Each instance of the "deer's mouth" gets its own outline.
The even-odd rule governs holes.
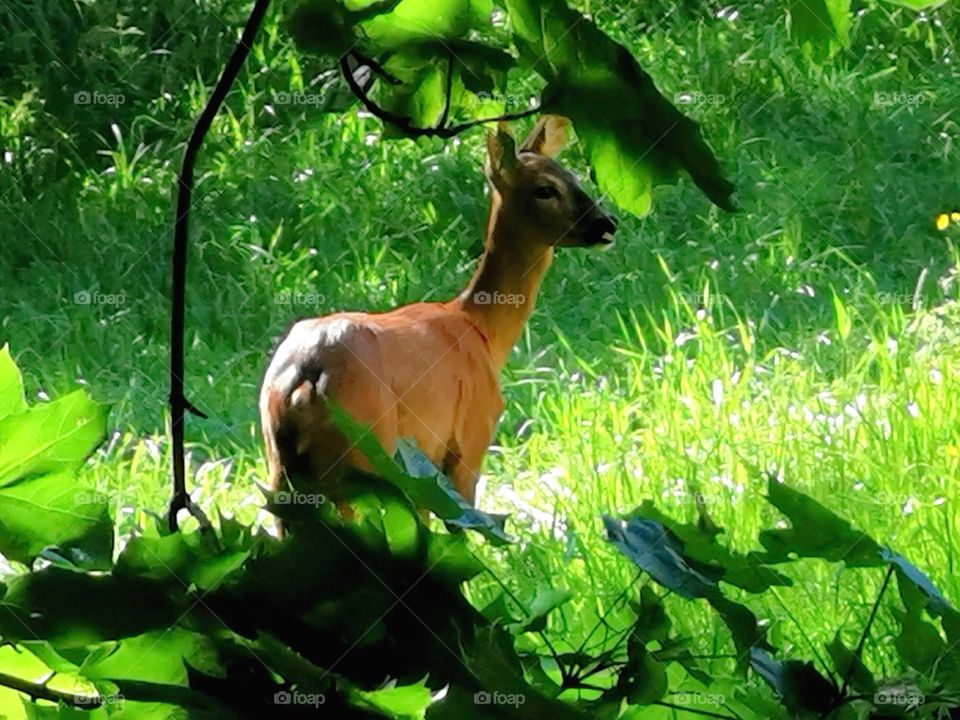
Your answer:
[[[605,216],[595,219],[590,222],[587,233],[587,245],[610,245],[614,240],[614,236],[616,229],[616,222],[610,217]]]

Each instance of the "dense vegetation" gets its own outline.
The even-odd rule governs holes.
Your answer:
[[[171,194],[180,148],[249,9],[231,2],[73,5],[41,0],[0,10],[0,134],[2,138],[0,323],[30,396],[61,398],[26,411],[17,383],[2,385],[0,430],[4,555],[9,562],[8,608],[40,613],[29,634],[6,614],[0,672],[37,682],[56,670],[50,689],[127,698],[95,712],[167,717],[170,705],[140,706],[138,699],[175,702],[222,716],[296,687],[368,713],[416,717],[441,684],[451,689],[431,712],[615,715],[611,698],[628,698],[627,716],[685,717],[677,705],[732,717],[820,716],[831,705],[843,713],[932,716],[956,701],[957,497],[960,426],[956,264],[960,74],[957,67],[958,12],[952,3],[923,12],[883,2],[821,4],[833,13],[804,16],[816,3],[726,5],[679,2],[579,4],[651,74],[662,94],[694,119],[737,189],[738,213],[724,214],[687,180],[655,190],[653,211],[642,220],[624,212],[618,242],[607,254],[561,254],[504,379],[508,405],[487,469],[482,509],[509,512],[507,546],[418,526],[404,497],[375,484],[383,522],[343,529],[321,511],[289,547],[247,529],[263,504],[254,397],[270,344],[292,317],[452,296],[476,258],[484,213],[478,129],[457,138],[381,141],[382,122],[354,110],[330,60],[296,50],[278,11],[272,14],[200,157],[189,285],[188,346],[191,398],[211,419],[189,424],[191,483],[202,506],[236,519],[219,522],[215,535],[163,536],[151,514],[164,506],[169,462],[164,426]],[[348,650],[392,600],[356,567],[359,559],[392,567],[389,590],[423,576],[439,547],[453,550],[415,599],[426,604],[369,637],[370,649],[327,678],[329,648]],[[28,444],[66,428],[64,404],[90,433],[46,455]],[[355,611],[357,626],[328,634],[321,619],[338,607],[307,604],[328,597]],[[108,438],[89,463],[80,463],[106,426],[105,414],[71,392],[79,380],[93,398],[111,403]],[[436,656],[430,634],[476,640],[456,647],[469,673]],[[543,88],[524,75],[497,102],[520,110]],[[475,705],[473,691],[538,698],[522,708]],[[52,714],[49,702],[21,710],[20,692],[0,692],[6,713]],[[512,670],[488,680],[471,660],[496,653]],[[323,584],[326,573],[354,579],[358,597],[342,597]],[[642,541],[664,537],[671,551],[651,565]],[[171,655],[188,659],[192,696],[175,694],[189,674]],[[564,160],[583,169],[591,158],[575,146]],[[38,520],[52,510],[74,514],[68,525]],[[463,520],[498,537],[489,517]],[[331,550],[330,531],[359,554]],[[210,614],[191,604],[210,591]],[[767,651],[743,652],[762,633]]]

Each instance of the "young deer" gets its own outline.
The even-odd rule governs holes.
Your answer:
[[[459,493],[473,504],[479,469],[503,407],[497,376],[532,310],[540,283],[558,246],[591,246],[611,243],[616,225],[580,187],[573,175],[552,159],[565,145],[567,121],[557,116],[543,116],[518,151],[506,127],[487,135],[488,159],[486,173],[491,186],[491,201],[483,253],[477,270],[463,293],[448,302],[415,303],[384,313],[345,312],[296,322],[278,347],[265,374],[260,396],[260,411],[272,490],[282,489],[290,477],[303,481],[337,500],[336,480],[345,465],[369,470],[364,456],[332,425],[325,401],[330,398],[358,421],[368,426],[389,455],[393,455],[398,437],[412,438],[426,455],[449,476]]]

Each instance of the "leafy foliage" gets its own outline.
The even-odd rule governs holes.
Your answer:
[[[723,597],[717,586],[729,565],[738,566],[745,560],[715,545],[720,529],[703,530],[712,525],[701,509],[701,523],[697,526],[672,522],[646,503],[622,520],[605,518],[609,539],[625,555],[666,588],[691,601],[706,599],[729,627],[738,653],[738,665],[750,667],[779,696],[787,717],[863,717],[865,712],[884,717],[941,717],[940,713],[960,706],[956,693],[960,687],[960,665],[954,642],[960,628],[958,611],[947,602],[923,572],[810,498],[771,477],[768,486],[768,500],[792,520],[793,527],[761,531],[760,540],[768,552],[746,555],[756,573],[771,572],[772,584],[791,584],[791,580],[767,565],[789,563],[801,558],[818,558],[856,568],[887,566],[897,577],[903,607],[891,610],[903,629],[896,644],[909,681],[899,676],[878,681],[862,659],[862,644],[855,651],[846,647],[838,634],[825,648],[833,666],[822,671],[807,660],[774,658],[754,615],[743,605]],[[939,628],[923,617],[941,619]],[[876,602],[878,606],[886,586],[885,581]],[[870,630],[871,617],[863,636]],[[756,593],[767,588],[754,587]]]
[[[433,503],[451,525],[465,525],[452,489],[413,446],[403,446],[397,463],[367,447],[372,464],[386,479],[355,473],[343,478],[353,512],[345,520],[335,507],[290,504],[269,493],[267,508],[282,518],[290,533],[284,541],[221,516],[215,529],[170,534],[159,521],[138,529],[114,559],[92,532],[51,543],[48,528],[64,516],[60,505],[37,504],[29,526],[3,529],[3,554],[32,562],[41,547],[50,564],[8,578],[0,605],[0,634],[15,653],[0,652],[0,682],[34,698],[23,705],[27,717],[212,718],[307,717],[321,710],[345,718],[521,718],[631,718],[635,709],[663,704],[685,683],[723,690],[724,706],[745,718],[938,717],[957,708],[960,689],[960,614],[917,567],[857,530],[811,499],[771,479],[768,499],[797,525],[789,530],[763,531],[767,553],[739,554],[717,543],[722,533],[703,512],[697,524],[676,523],[648,502],[621,519],[604,518],[610,540],[622,553],[681,602],[708,601],[730,629],[740,670],[749,668],[773,690],[780,703],[764,697],[756,687],[729,688],[697,659],[694,639],[675,636],[669,605],[650,583],[641,583],[629,633],[597,647],[564,653],[526,641],[532,636],[550,637],[552,615],[576,598],[567,590],[542,585],[525,608],[509,593],[480,611],[467,600],[462,586],[485,569],[467,534],[434,531],[425,524],[412,497]],[[864,661],[861,644],[850,650],[838,634],[826,649],[831,669],[800,659],[778,659],[753,611],[721,591],[721,583],[758,595],[793,581],[772,567],[812,556],[861,568],[885,567],[897,580],[901,603],[890,610],[903,631],[895,641],[903,666],[901,675],[882,679]],[[10,467],[39,469],[40,475],[12,478],[3,491],[43,479],[52,485],[70,482],[69,472],[102,436],[106,410],[74,394],[35,408],[25,406],[19,374],[5,349],[0,355],[0,405],[38,431],[33,451]],[[502,526],[478,513],[482,533],[501,542]],[[338,415],[340,428],[359,444],[366,430]],[[840,551],[851,542],[870,551],[862,556]],[[5,441],[0,456],[19,457]],[[23,713],[12,705],[0,710],[17,717]],[[83,505],[75,493],[64,504]]]
[[[570,117],[585,146],[590,165],[601,188],[625,209],[640,216],[649,212],[654,184],[672,179],[683,169],[718,206],[732,210],[732,188],[695,124],[662,95],[628,50],[563,0],[503,0],[495,13],[491,0],[430,2],[419,0],[383,0],[355,10],[335,0],[303,0],[290,11],[287,27],[301,48],[334,58],[349,57],[362,72],[350,70],[361,94],[378,84],[380,108],[387,111],[385,134],[392,137],[423,134],[431,128],[443,135],[450,119],[463,123],[459,129],[515,108],[507,101],[522,94],[507,87],[512,70],[529,84],[532,75],[543,85],[538,108]]]
[[[24,398],[22,378],[6,346],[0,350],[0,552],[9,559],[29,565],[45,551],[51,559],[62,559],[81,567],[95,568],[109,565],[113,542],[113,526],[108,514],[106,498],[77,486],[74,472],[105,436],[107,409],[95,403],[81,390],[49,403],[28,407]]]

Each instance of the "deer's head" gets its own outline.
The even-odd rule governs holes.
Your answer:
[[[516,229],[518,237],[531,244],[560,247],[605,245],[612,242],[616,224],[581,187],[575,176],[553,159],[566,146],[568,121],[560,116],[546,115],[541,117],[525,141],[518,147],[506,126],[501,124],[496,132],[487,132],[488,159],[486,171],[499,213],[505,214]]]

